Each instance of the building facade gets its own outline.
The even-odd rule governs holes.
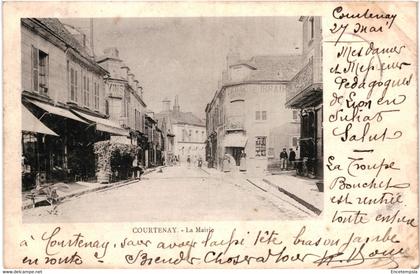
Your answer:
[[[300,153],[299,172],[304,175],[313,177],[323,178],[323,109],[322,92],[323,88],[322,83],[322,40],[321,17],[300,17],[300,20],[303,24],[303,45],[302,64],[299,71],[288,85],[287,99],[286,106],[293,109],[298,110],[301,117],[301,133],[299,143],[301,148]]]
[[[146,162],[145,152],[147,149],[147,133],[145,129],[145,121],[147,106],[143,99],[143,88],[135,78],[135,74],[131,73],[130,68],[120,59],[118,49],[114,47],[106,49],[101,57],[97,58],[97,62],[110,73],[105,79],[105,112],[111,120],[115,121],[122,127],[130,131],[130,136],[112,136],[110,141],[135,145],[140,148],[138,157],[142,160],[143,165],[147,165]]]
[[[59,180],[63,181],[95,178],[95,160],[93,152],[93,144],[98,141],[109,139],[112,135],[128,136],[128,131],[109,120],[105,112],[105,88],[103,78],[109,73],[95,62],[83,43],[83,39],[76,39],[58,19],[44,18],[25,18],[21,20],[22,92],[22,166],[25,171],[23,175],[23,185],[27,181],[33,181],[34,176],[38,182]],[[52,130],[49,133],[46,128]]]
[[[207,146],[207,159],[212,167],[221,168],[225,154],[230,154],[235,160],[235,165],[239,165],[239,161],[242,153],[246,153],[247,163],[247,171],[255,173],[261,173],[279,164],[279,152],[284,148],[298,149],[297,141],[299,137],[299,119],[295,111],[285,108],[287,84],[296,72],[299,62],[299,56],[256,56],[248,60],[240,60],[238,55],[230,54],[227,58],[227,69],[222,75],[222,81],[212,100],[206,108]]]
[[[195,162],[199,159],[205,160],[205,152],[206,130],[205,123],[191,112],[182,112],[178,102],[178,98],[176,95],[174,104],[172,110],[170,107],[170,101],[166,99],[163,101],[164,105],[163,111],[157,114],[158,119],[165,119],[168,125],[173,128],[170,131],[172,135],[173,144],[172,147],[173,155],[177,157],[181,163],[185,163],[189,157],[191,162]]]

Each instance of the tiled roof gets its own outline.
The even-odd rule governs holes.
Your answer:
[[[205,126],[205,122],[196,116],[191,112],[175,112],[171,110],[172,111],[161,112],[157,114],[156,113],[156,117],[161,117],[166,116],[170,118],[172,124],[186,124],[200,126]]]
[[[77,40],[65,27],[58,19],[54,18],[34,18],[31,20],[35,20],[37,21],[43,25],[56,35],[60,37],[63,41],[76,51],[82,56],[87,59],[93,64],[99,67],[92,59],[89,55],[84,47]]]
[[[266,55],[268,56],[255,56],[248,60],[242,60],[236,63],[238,64],[247,65],[256,69],[252,70],[246,80],[270,80],[268,81],[277,80],[291,80],[294,76],[299,71],[301,60],[301,55],[295,55],[272,56]]]

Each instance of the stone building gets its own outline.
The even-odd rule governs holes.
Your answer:
[[[279,155],[282,148],[297,148],[299,135],[299,118],[296,111],[285,108],[287,84],[296,73],[299,66],[300,56],[293,55],[287,56],[255,56],[248,60],[241,60],[238,54],[230,53],[227,57],[227,69],[223,72],[221,83],[212,100],[206,107],[207,137],[207,157],[213,167],[221,168],[225,153],[232,155],[238,166],[241,153],[245,151],[247,158],[247,166],[248,172],[261,173],[279,164]]]
[[[105,79],[105,113],[109,115],[109,119],[116,121],[122,127],[130,131],[130,136],[112,136],[110,141],[135,145],[141,148],[139,157],[142,159],[143,165],[146,165],[145,151],[147,150],[147,133],[145,129],[145,121],[147,106],[143,98],[143,88],[135,78],[135,74],[131,73],[130,68],[120,59],[118,49],[114,47],[106,49],[103,55],[97,58],[97,62],[110,73]]]
[[[46,18],[23,18],[21,22],[21,42],[22,120],[22,160],[25,171],[23,180],[24,188],[27,181],[34,181],[29,177],[37,177],[38,181],[70,180],[89,179],[95,177],[95,160],[93,152],[93,142],[109,139],[112,135],[128,136],[129,132],[107,118],[105,107],[105,90],[103,78],[109,73],[95,62],[92,55],[86,48],[84,36],[75,37],[58,19]]]
[[[311,17],[303,16],[298,20],[303,23],[303,50],[301,58],[301,66],[299,71],[290,82],[287,87],[287,99],[286,106],[299,111],[299,115],[301,118],[301,133],[299,143],[301,148],[300,155],[299,169],[302,174],[312,176],[323,177],[323,109],[322,92],[323,88],[322,81],[322,40],[321,17]]]
[[[188,156],[193,163],[200,159],[205,160],[205,148],[206,132],[205,123],[191,112],[182,112],[178,100],[178,96],[176,96],[172,110],[168,99],[164,99],[164,109],[156,115],[157,119],[165,119],[172,128],[170,131],[173,135],[173,154],[182,162],[186,162]]]

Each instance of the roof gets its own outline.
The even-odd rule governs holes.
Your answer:
[[[242,65],[246,66],[252,69],[249,75],[244,81],[250,80],[257,81],[257,80],[264,81],[287,81],[292,79],[297,72],[299,72],[301,60],[301,55],[265,55],[261,56],[255,56],[248,60],[241,60],[231,66],[235,66]]]
[[[32,18],[29,20],[34,20],[43,25],[61,39],[65,43],[78,53],[83,57],[87,59],[92,64],[105,71],[105,70],[96,63],[88,53],[83,45],[82,46],[79,42],[66,28],[57,18]]]
[[[196,116],[191,112],[176,112],[172,110],[168,111],[166,111],[156,114],[156,117],[165,117],[165,116],[170,118],[172,124],[184,124],[200,126],[205,126],[205,122]]]

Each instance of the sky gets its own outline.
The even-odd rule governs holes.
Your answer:
[[[218,87],[218,82],[221,78],[222,71],[226,68],[226,56],[231,51],[239,53],[241,59],[249,59],[253,56],[260,55],[274,55],[297,54],[301,52],[302,26],[297,17],[196,17],[136,18],[122,18],[94,18],[93,23],[93,37],[95,54],[99,56],[103,54],[103,50],[110,47],[117,47],[121,58],[130,68],[143,87],[145,101],[149,108],[156,113],[162,111],[162,100],[166,97],[170,99],[173,105],[175,94],[179,96],[181,111],[190,111],[201,118],[205,117],[205,107],[211,100]],[[62,22],[79,28],[89,36],[90,19],[61,19]]]

